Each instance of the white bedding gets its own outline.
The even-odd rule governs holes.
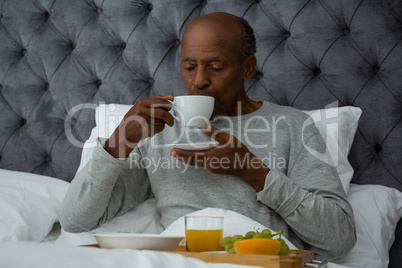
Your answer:
[[[27,240],[32,241],[42,241],[48,235],[57,219],[57,214],[60,206],[69,187],[69,183],[55,178],[22,172],[11,171],[0,169],[0,241],[23,241]]]
[[[189,258],[176,254],[152,251],[144,251],[124,249],[116,249],[110,250],[88,247],[79,247],[66,245],[40,244],[29,242],[4,242],[0,244],[0,258],[1,262],[0,266],[3,268],[10,267],[14,267],[25,268],[23,267],[36,268],[54,267],[61,268],[81,267],[90,268],[109,268],[111,267],[122,268],[126,267],[169,268],[173,267],[178,268],[233,268],[239,267],[244,268],[250,267],[255,268],[255,266],[234,265],[226,264],[213,264],[204,262],[193,258]]]
[[[130,250],[105,251],[73,246],[80,244],[92,244],[96,242],[91,233],[72,234],[62,231],[59,237],[57,228],[52,228],[53,224],[57,222],[57,211],[70,184],[53,178],[31,174],[0,169],[0,234],[0,260],[4,263],[14,263],[13,267],[43,267],[49,261],[49,268],[53,262],[61,262],[67,256],[78,255],[72,259],[90,262],[92,254],[103,256],[102,260],[106,263],[114,262],[116,258],[121,258],[132,263]],[[394,189],[376,185],[355,185],[351,183],[348,198],[354,210],[357,236],[357,243],[350,253],[344,257],[331,260],[333,268],[337,264],[349,267],[388,267],[388,252],[394,240],[396,225],[402,216],[402,193]],[[137,232],[157,233],[161,231],[159,223],[159,215],[156,209],[155,200],[150,200],[137,208],[107,223],[94,232]],[[219,209],[209,208],[196,213],[223,213],[229,221],[225,224],[226,235],[233,235],[255,227],[263,228],[252,220],[232,212]],[[183,229],[182,223],[179,219],[165,231],[173,234]],[[157,254],[147,253],[148,262],[152,263]],[[38,257],[31,259],[25,256],[36,255]],[[50,244],[56,238],[56,244]],[[237,223],[231,226],[231,221]],[[164,267],[162,266],[146,266],[150,267]],[[34,265],[37,260],[38,266]]]

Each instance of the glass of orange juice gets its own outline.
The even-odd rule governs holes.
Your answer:
[[[196,252],[211,251],[219,251],[223,250],[222,240],[223,234],[223,223],[224,217],[216,216],[185,216],[186,247],[188,251]]]

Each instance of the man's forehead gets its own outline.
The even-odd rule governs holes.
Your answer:
[[[222,61],[222,57],[218,56],[213,56],[209,57],[206,57],[202,59],[203,61],[211,63],[214,62],[220,62]],[[182,56],[182,61],[185,62],[193,62],[198,60],[197,58],[189,56],[184,56],[183,58]]]
[[[191,36],[187,39],[183,39],[182,44],[182,49],[189,51],[194,51],[194,50],[206,52],[211,52],[211,53],[217,50],[220,50],[225,49],[231,45],[233,40],[229,40],[222,38],[218,35],[214,35],[208,36],[205,35],[201,36],[197,36],[191,37]]]
[[[229,58],[234,56],[234,53],[237,53],[237,47],[232,43],[215,42],[211,41],[211,42],[206,41],[201,44],[194,40],[190,40],[189,42],[182,43],[181,53],[182,61],[200,61],[200,60],[209,62],[216,61],[225,61]]]
[[[236,36],[232,34],[225,33],[224,31],[220,31],[215,28],[203,28],[198,31],[192,31],[183,36],[182,44],[182,52],[202,52],[207,53],[220,52],[224,52],[230,50],[237,49],[240,43]]]

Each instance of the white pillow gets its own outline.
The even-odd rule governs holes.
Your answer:
[[[96,108],[95,115],[96,126],[92,129],[90,137],[86,141],[82,151],[80,164],[77,172],[81,170],[87,163],[92,157],[92,153],[97,144],[97,138],[109,138],[120,123],[125,115],[130,109],[134,105],[112,104],[101,104]]]
[[[55,178],[28,173],[0,169],[0,241],[42,241],[51,230],[54,224],[57,220],[57,213],[68,189],[70,183]]]
[[[389,260],[389,251],[395,239],[395,230],[398,222],[402,216],[402,192],[392,188],[378,185],[359,185],[351,184],[348,196],[348,199],[354,211],[354,216],[356,227],[357,240],[356,244],[349,254],[341,258],[331,259],[332,262],[349,267],[354,267],[387,268]]]
[[[348,193],[350,182],[352,179],[354,171],[348,160],[348,157],[354,138],[358,125],[359,119],[362,113],[360,108],[349,106],[340,107],[309,111],[303,111],[313,119],[314,123],[327,146],[328,151],[327,151],[332,159],[338,173],[346,194]]]

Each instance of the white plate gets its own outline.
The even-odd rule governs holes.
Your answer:
[[[175,144],[168,144],[166,145],[175,148],[177,148],[185,150],[189,150],[193,151],[200,150],[204,150],[212,148],[217,146],[220,144],[217,142],[207,142],[203,143],[195,143],[187,144],[183,143]]]
[[[144,250],[160,250],[171,251],[175,250],[178,245],[183,238],[179,236],[164,236],[156,234],[146,234],[124,233],[97,233],[93,234],[98,243],[101,248],[109,248],[107,249],[116,248],[141,249]]]

